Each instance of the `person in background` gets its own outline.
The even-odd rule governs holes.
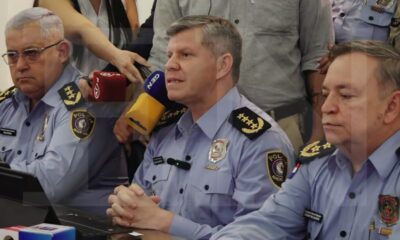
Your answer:
[[[332,15],[335,32],[335,42],[337,43],[354,40],[379,40],[385,42],[388,40],[390,27],[396,10],[397,0],[330,0],[332,3]]]
[[[240,34],[232,23],[221,18],[208,16],[187,16],[174,23],[167,31],[169,37],[168,50],[168,60],[165,66],[166,84],[169,99],[187,106],[186,112],[182,109],[168,115],[163,124],[152,134],[142,163],[136,172],[132,186],[119,186],[109,198],[110,208],[106,211],[115,223],[125,226],[159,230],[189,239],[206,239],[225,225],[231,222],[237,217],[258,209],[266,198],[280,187],[293,163],[293,149],[287,137],[274,120],[239,93],[236,85],[239,80],[242,42]]]
[[[249,239],[253,240],[276,239],[400,239],[399,209],[400,185],[400,155],[400,53],[387,44],[377,41],[353,41],[334,46],[330,55],[333,60],[323,84],[323,95],[325,99],[322,109],[322,121],[327,142],[316,142],[304,148],[300,155],[300,160],[303,164],[292,177],[285,182],[280,191],[270,197],[260,209],[240,218],[217,233],[210,239]]]
[[[50,0],[37,0],[36,5],[52,10],[63,20],[66,36],[74,45],[73,53],[74,59],[74,63],[79,70],[88,76],[92,71],[104,69],[109,63],[113,65],[131,81],[137,83],[144,80],[134,63],[137,62],[145,66],[149,66],[145,59],[136,53],[122,49],[127,45],[134,41],[134,31],[138,26],[136,4],[135,0],[125,0],[126,11],[121,0],[60,0],[56,1]]]
[[[13,169],[33,174],[38,178],[46,194],[51,202],[89,210],[100,214],[104,214],[108,196],[116,186],[127,183],[127,175],[126,162],[123,155],[123,150],[114,136],[112,130],[115,119],[103,114],[100,105],[93,105],[85,101],[77,85],[81,73],[69,64],[70,47],[69,42],[64,39],[64,29],[61,19],[52,12],[43,8],[29,8],[17,14],[7,22],[5,33],[7,52],[1,55],[9,67],[14,86],[0,96],[0,157]]]

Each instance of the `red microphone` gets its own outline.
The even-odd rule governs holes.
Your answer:
[[[93,96],[93,100],[97,102],[118,102],[125,101],[125,91],[127,86],[129,82],[125,76],[121,74],[116,72],[111,72],[97,71],[93,73],[93,81],[92,86]]]

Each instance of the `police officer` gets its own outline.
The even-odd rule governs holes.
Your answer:
[[[354,40],[373,40],[388,41],[389,33],[391,23],[396,10],[397,0],[354,0],[356,1],[348,0],[332,0],[332,14],[335,32],[335,39],[336,43]]]
[[[168,98],[188,106],[187,111],[179,110],[170,112],[165,115],[159,130],[152,135],[142,163],[134,177],[136,183],[128,187],[117,187],[109,199],[111,208],[106,211],[112,217],[114,222],[126,226],[160,230],[189,239],[209,238],[210,235],[239,216],[258,209],[266,198],[278,189],[286,177],[293,156],[291,144],[283,132],[270,117],[239,93],[235,85],[238,81],[241,56],[241,37],[232,23],[221,18],[205,16],[189,16],[178,20],[169,28],[168,61],[165,67]]]
[[[14,86],[0,96],[0,158],[9,163],[12,169],[31,173],[38,178],[48,197],[52,202],[85,208],[104,214],[108,196],[112,191],[114,187],[127,181],[126,163],[122,155],[122,150],[112,132],[113,118],[99,117],[101,108],[94,107],[85,102],[76,84],[79,79],[79,72],[68,63],[70,47],[68,42],[64,40],[64,33],[61,19],[50,11],[42,8],[31,8],[21,12],[8,21],[5,32],[7,52],[1,56],[9,66]]]
[[[328,143],[316,142],[306,147],[301,153],[301,160],[303,164],[291,179],[285,182],[282,189],[266,201],[261,209],[239,219],[215,235],[212,239],[306,239],[340,239],[399,239],[400,227],[399,223],[400,167],[400,54],[384,43],[373,41],[355,41],[335,46],[331,53],[333,60],[323,85],[323,93],[325,101],[322,107],[322,121]]]

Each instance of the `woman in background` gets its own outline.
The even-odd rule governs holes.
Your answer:
[[[134,65],[134,61],[149,67],[145,59],[136,53],[123,49],[134,41],[134,33],[138,26],[138,18],[135,0],[125,0],[125,7],[121,0],[35,0],[34,6],[38,6],[47,8],[51,10],[63,20],[66,36],[74,45],[73,56],[75,66],[82,72],[87,75],[94,70],[103,70],[109,63],[113,65],[132,82],[144,81],[138,70]]]

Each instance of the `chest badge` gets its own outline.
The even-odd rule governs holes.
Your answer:
[[[399,201],[398,197],[389,195],[380,195],[379,197],[379,201],[378,205],[380,220],[385,224],[388,226],[392,226],[396,224],[398,222],[399,218]]]
[[[216,163],[224,159],[226,155],[227,151],[228,143],[229,145],[229,140],[227,139],[217,139],[213,141],[213,142],[209,152],[209,161],[210,161],[215,164]]]

